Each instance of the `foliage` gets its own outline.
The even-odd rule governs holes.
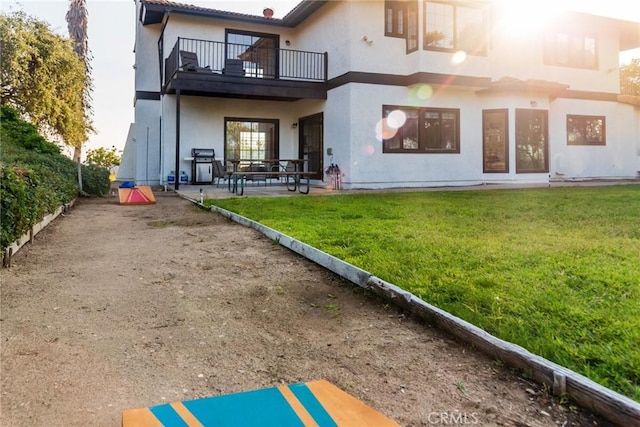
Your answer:
[[[48,135],[60,137],[68,146],[80,147],[93,127],[84,111],[83,90],[88,79],[83,61],[74,53],[71,41],[54,33],[47,23],[41,21],[22,12],[13,12],[8,14],[0,13],[0,40],[2,47],[2,54],[0,58],[0,91],[1,103],[16,108],[22,116],[37,126],[40,131]]]
[[[108,149],[101,147],[87,151],[86,160],[86,164],[93,165],[108,169],[111,169],[112,167],[120,165],[121,156],[113,145],[110,149]]]
[[[83,183],[82,188],[85,193],[102,197],[103,196],[107,195],[110,188],[109,174],[109,170],[99,166],[93,165],[87,165],[82,168],[82,181]]]
[[[0,110],[0,121],[4,123],[3,131],[5,136],[10,138],[25,149],[30,150],[44,154],[60,154],[60,148],[56,145],[46,140],[43,136],[39,134],[36,128],[33,124],[20,120],[17,110],[9,107],[2,107]]]
[[[630,64],[624,65],[620,67],[621,92],[622,94],[640,96],[640,58],[634,58]]]
[[[637,257],[640,252],[640,185],[624,185],[612,187],[532,189],[528,190],[395,193],[319,197],[227,199],[206,201],[256,220],[370,272],[415,294],[423,299],[500,337],[580,373],[640,402],[640,264]]]
[[[0,139],[2,143],[0,154],[0,242],[2,250],[24,234],[47,214],[52,213],[62,205],[71,201],[78,195],[77,164],[60,153],[59,148],[39,135],[34,126],[19,119],[19,113],[10,107],[2,106],[0,110]],[[84,167],[83,175],[88,182],[87,194],[105,195],[104,182],[108,183],[108,171],[101,168],[96,173],[89,167]]]

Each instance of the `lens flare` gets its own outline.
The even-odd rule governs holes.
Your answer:
[[[404,124],[406,120],[406,115],[403,111],[399,110],[394,110],[388,115],[387,120],[387,125],[392,128],[397,129],[401,128]]]
[[[375,152],[376,151],[374,146],[369,144],[362,147],[362,154],[366,156],[370,156],[374,154]]]
[[[426,105],[426,101],[432,97],[433,93],[433,89],[430,85],[426,84],[418,84],[411,86],[408,100],[410,105],[419,107]]]
[[[376,135],[377,140],[381,142],[386,139],[393,138],[397,132],[397,128],[392,128],[394,127],[389,126],[387,119],[384,118],[377,122],[375,129]]]
[[[467,57],[467,53],[464,51],[456,51],[452,57],[451,62],[452,65],[459,65],[466,61]]]

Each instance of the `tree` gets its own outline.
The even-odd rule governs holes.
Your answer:
[[[121,156],[113,145],[110,149],[106,149],[103,147],[87,151],[86,162],[88,164],[97,166],[108,169],[111,169],[112,167],[120,165]]]
[[[86,0],[70,0],[69,4],[69,8],[65,16],[68,26],[68,30],[73,43],[75,52],[84,63],[86,76],[82,92],[82,105],[86,120],[90,122],[92,114],[92,108],[91,103],[92,99],[91,94],[93,89],[93,85],[91,77],[91,56],[88,44],[88,14],[86,6]],[[75,161],[80,162],[81,152],[81,146],[75,146],[73,158]]]
[[[620,67],[621,94],[630,95],[640,96],[640,58],[632,59],[631,63]]]
[[[83,63],[74,52],[71,41],[55,33],[48,24],[26,14],[21,11],[0,15],[0,41],[2,48],[0,59],[0,99],[2,105],[8,105],[17,109],[23,117],[38,127],[42,133],[50,137],[57,136],[67,145],[74,147],[80,147],[92,129],[91,123],[84,111],[83,92],[87,78],[86,69]]]

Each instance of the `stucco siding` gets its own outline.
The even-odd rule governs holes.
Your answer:
[[[135,178],[136,183],[140,185],[153,185],[158,184],[160,180],[159,172],[160,154],[160,129],[161,105],[159,101],[143,100],[136,101],[135,116],[135,163],[136,167]]]
[[[160,24],[146,26],[142,26],[136,18],[136,38],[134,49],[135,51],[135,64],[133,64],[135,71],[135,91],[154,91],[158,92],[160,89],[160,82],[158,66],[159,62],[157,46],[161,28]],[[138,0],[136,3],[136,17],[140,15],[140,4]]]
[[[298,130],[292,126],[301,117],[321,112],[324,102],[307,100],[292,103],[267,101],[251,101],[235,99],[222,99],[186,96],[180,96],[180,166],[179,171],[186,171],[191,181],[191,148],[214,148],[217,159],[224,161],[224,144],[225,140],[224,129],[225,118],[252,119],[272,119],[279,121],[279,158],[298,158]],[[165,179],[169,172],[175,170],[176,122],[176,95],[164,95],[163,100],[163,148],[162,175]]]
[[[551,157],[551,178],[556,179],[620,178],[632,179],[637,177],[639,160],[638,154],[639,140],[637,129],[631,125],[637,119],[633,106],[612,102],[587,101],[562,99],[554,101],[549,126],[553,132],[550,145]],[[602,116],[606,118],[606,145],[599,146],[577,145],[567,145],[567,139],[566,118],[567,114],[577,115]]]

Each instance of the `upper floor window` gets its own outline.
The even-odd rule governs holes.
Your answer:
[[[405,23],[406,19],[406,3],[402,1],[393,1],[387,0],[385,3],[385,36],[405,38],[406,34],[406,27]]]
[[[593,116],[571,115],[567,115],[567,145],[606,145],[606,124],[604,116]]]
[[[484,8],[467,5],[455,4],[433,1],[425,1],[425,20],[424,49],[448,51],[464,51],[469,54],[486,55],[487,36],[488,35]]]
[[[384,119],[382,123],[383,128],[381,132],[383,139],[383,153],[460,153],[459,137],[460,133],[459,122],[459,109],[424,108],[389,106],[383,106],[383,113]]]
[[[597,45],[596,36],[589,34],[583,34],[564,31],[560,31],[549,34],[545,37],[544,44],[544,63],[548,65],[555,65],[578,68],[593,69],[597,69],[598,65],[597,56]]]
[[[419,32],[418,27],[418,5],[416,0],[394,0],[396,1],[385,0],[385,36],[403,38],[406,40],[406,52],[409,53],[418,50],[418,36]]]

